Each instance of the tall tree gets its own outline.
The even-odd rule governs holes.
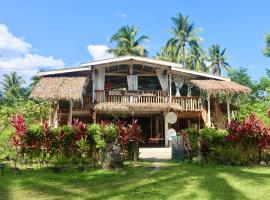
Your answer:
[[[5,74],[4,77],[3,81],[1,82],[0,83],[2,87],[3,92],[3,96],[6,98],[17,98],[21,96],[22,96],[23,90],[22,85],[25,83],[21,76],[20,76],[15,72],[10,72],[10,74]]]
[[[189,50],[187,56],[186,68],[192,70],[206,72],[210,71],[209,70],[205,63],[206,59],[206,58],[203,51],[199,48],[193,48]]]
[[[178,54],[181,54],[183,59],[181,60],[185,68],[186,66],[186,55],[185,57],[186,51],[186,47],[188,44],[191,48],[195,49],[199,47],[199,42],[202,41],[202,38],[196,36],[197,33],[200,32],[200,29],[195,29],[194,24],[189,22],[189,17],[181,14],[182,13],[178,13],[175,17],[172,17],[173,25],[171,33],[172,33],[173,37],[166,43],[173,46],[175,46],[178,51]]]
[[[225,62],[229,59],[225,56],[226,49],[221,50],[220,45],[214,44],[216,45],[212,45],[209,49],[209,54],[208,61],[212,62],[211,63],[210,67],[212,70],[212,74],[219,75],[221,75],[221,72],[222,68],[226,70],[227,71],[231,68],[228,62]]]
[[[265,38],[266,46],[263,50],[263,54],[268,57],[270,57],[270,34],[265,34]]]
[[[115,48],[112,48],[107,51],[111,53],[112,53],[117,57],[127,55],[143,56],[147,56],[148,54],[147,50],[143,47],[142,43],[149,39],[146,35],[140,36],[137,40],[136,37],[139,29],[133,26],[123,26],[112,36],[110,41],[112,42],[116,42],[117,43]]]
[[[167,44],[159,50],[161,51],[159,52],[158,52],[156,57],[161,60],[163,60],[173,62],[180,63],[182,59],[182,55],[178,53],[179,51],[178,47],[174,46],[173,47],[170,43],[168,44]]]

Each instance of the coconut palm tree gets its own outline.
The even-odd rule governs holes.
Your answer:
[[[203,50],[199,48],[193,48],[188,51],[188,52],[186,60],[186,68],[192,70],[204,72],[208,72],[209,70],[205,63],[206,59],[205,55]]]
[[[231,68],[229,64],[229,63],[226,62],[228,58],[225,55],[226,49],[221,50],[220,45],[215,44],[215,45],[210,46],[209,50],[209,54],[208,61],[212,62],[211,63],[210,66],[212,74],[219,75],[221,75],[221,72],[222,68],[226,70],[229,70]]]
[[[180,63],[182,61],[182,57],[181,54],[178,53],[179,51],[178,47],[174,46],[173,47],[170,43],[168,44],[167,44],[159,50],[161,51],[159,53],[158,51],[156,58],[157,56],[157,59],[173,62]]]
[[[266,46],[263,50],[263,54],[268,57],[270,57],[270,34],[265,34],[265,38]]]
[[[29,89],[31,92],[36,85],[40,79],[41,78],[37,76],[33,76],[31,79],[31,82],[29,86]]]
[[[143,56],[147,56],[148,54],[147,50],[141,44],[149,39],[146,35],[140,36],[137,40],[136,38],[138,31],[137,27],[131,26],[123,26],[112,36],[110,41],[112,42],[116,42],[117,43],[115,48],[108,49],[108,52],[112,53],[117,57],[127,55]]]
[[[194,24],[189,22],[189,17],[181,14],[182,13],[178,13],[175,17],[172,17],[173,25],[172,30],[171,32],[173,36],[167,43],[173,46],[176,46],[178,50],[178,54],[181,54],[182,58],[182,62],[185,68],[186,66],[186,55],[185,57],[186,51],[186,46],[188,45],[192,48],[198,48],[199,46],[199,42],[202,41],[202,38],[196,36],[196,33],[200,32],[200,29],[195,29]]]
[[[0,83],[2,86],[3,96],[8,97],[8,96],[17,97],[21,96],[22,90],[22,85],[25,83],[20,75],[19,77],[16,72],[10,72],[10,74],[5,74],[4,77],[3,81],[1,82]]]

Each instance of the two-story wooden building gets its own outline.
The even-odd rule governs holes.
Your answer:
[[[98,122],[105,119],[122,119],[129,120],[132,118],[137,118],[143,130],[143,135],[144,145],[163,145],[168,146],[167,133],[167,129],[171,126],[177,130],[188,127],[192,124],[215,126],[219,128],[224,128],[225,120],[230,120],[230,100],[233,94],[250,92],[250,89],[246,87],[233,82],[230,79],[205,73],[184,69],[181,64],[142,57],[129,56],[115,58],[84,63],[78,67],[37,73],[41,79],[34,89],[31,94],[31,98],[41,99],[52,102],[54,112],[48,118],[55,127],[59,124],[71,123],[73,118],[78,118],[86,123]],[[176,112],[178,120],[175,124],[169,125],[165,117],[168,112]],[[219,96],[226,100],[225,107],[220,103]]]

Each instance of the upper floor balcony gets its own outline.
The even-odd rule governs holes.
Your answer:
[[[155,104],[172,103],[176,103],[180,105],[182,111],[201,111],[202,109],[202,102],[201,97],[195,96],[184,96],[178,97],[174,96],[170,97],[167,92],[162,91],[144,90],[138,90],[134,91],[126,90],[95,90],[95,96],[94,101],[97,103],[111,102],[112,103],[148,103]]]

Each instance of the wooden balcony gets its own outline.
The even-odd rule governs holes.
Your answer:
[[[156,104],[165,103],[169,103],[169,96],[167,92],[161,91],[156,91],[140,90],[136,91],[116,90],[105,91],[103,90],[96,90],[95,93],[95,102],[100,103],[108,102],[117,103],[149,103]],[[181,110],[184,111],[201,111],[202,109],[202,102],[200,97],[176,97],[172,96],[172,102],[170,103],[175,103],[180,104]]]
[[[181,107],[183,111],[202,111],[202,104],[201,97],[194,96],[192,97],[183,96],[181,97],[172,97],[172,103],[176,103],[180,104]]]

